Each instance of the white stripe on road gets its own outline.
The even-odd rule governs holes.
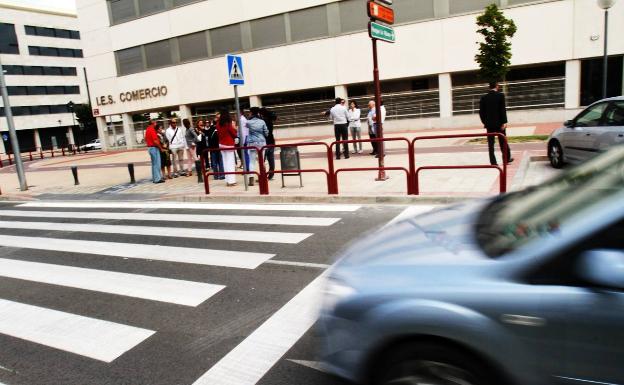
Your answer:
[[[0,276],[5,277],[88,290],[189,306],[197,306],[224,288],[225,286],[163,278],[90,269],[66,266],[7,259],[0,259]]]
[[[19,205],[19,207],[52,208],[108,208],[131,209],[183,209],[206,210],[237,210],[260,211],[305,211],[328,212],[353,212],[358,210],[362,206],[352,205],[347,205],[329,204],[325,205],[315,204],[229,204],[203,203],[186,203],[164,202],[29,202]]]
[[[254,269],[274,256],[273,254],[190,248],[141,244],[75,240],[39,237],[31,237],[0,235],[0,247],[10,247],[69,252],[120,257],[195,264],[239,268]]]
[[[154,331],[68,313],[19,303],[0,299],[0,333],[36,343],[109,363],[154,334]]]
[[[78,232],[82,232],[133,235],[190,238],[258,242],[276,243],[297,244],[314,234],[311,233],[264,232],[260,231],[204,229],[139,226],[112,225],[94,224],[84,224],[49,222],[30,222],[8,221],[0,221],[0,228]]]
[[[69,218],[92,219],[119,220],[155,221],[178,222],[219,223],[242,224],[283,225],[295,226],[330,226],[341,220],[341,218],[286,217],[282,216],[246,216],[224,215],[171,214],[108,212],[71,212],[37,211],[1,210],[0,216],[17,217],[48,218]]]
[[[324,280],[324,274],[314,280],[271,317],[196,381],[193,385],[255,385],[270,369],[307,331],[313,325],[317,318],[320,305],[320,295]]]

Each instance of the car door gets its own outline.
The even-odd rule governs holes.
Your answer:
[[[601,151],[605,150],[614,145],[623,144],[624,142],[624,100],[617,100],[611,102],[605,113],[604,126],[604,132],[597,139],[597,146]]]
[[[589,107],[578,115],[574,120],[573,126],[567,136],[562,142],[563,150],[567,158],[577,161],[583,161],[595,155],[598,151],[596,139],[601,133],[603,129],[605,111],[609,102],[600,102]]]

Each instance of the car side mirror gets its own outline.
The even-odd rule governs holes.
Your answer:
[[[591,250],[583,253],[579,262],[579,273],[582,278],[591,283],[599,286],[616,289],[624,289],[624,252],[613,250],[606,250],[600,249],[598,250]]]
[[[573,128],[575,125],[574,120],[568,120],[564,122],[564,126],[569,128]]]

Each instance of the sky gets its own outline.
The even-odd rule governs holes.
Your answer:
[[[76,0],[0,0],[0,3],[13,5],[24,6],[43,9],[47,10],[60,11],[75,13],[76,11]]]

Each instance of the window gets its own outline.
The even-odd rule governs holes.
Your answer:
[[[481,11],[485,9],[488,5],[493,4],[500,5],[498,0],[453,0],[449,1],[450,13],[453,14],[464,13],[474,11]]]
[[[74,39],[80,39],[80,35],[78,31],[69,30],[44,27],[25,25],[25,33],[28,35],[40,36],[61,38]]]
[[[5,23],[0,23],[0,53],[7,54],[19,54],[19,47],[14,25]]]
[[[28,106],[13,106],[15,107],[11,107],[12,114],[15,116],[21,116],[30,115],[30,107]]]
[[[32,55],[39,55],[40,53],[39,47],[31,46],[29,46],[29,54]]]
[[[620,126],[624,128],[624,101],[614,101],[611,105],[606,115],[605,120],[605,124],[608,126]]]
[[[243,47],[242,42],[241,28],[240,24],[231,25],[210,30],[210,35],[212,50],[212,55],[215,56],[242,51]]]
[[[45,95],[47,94],[45,86],[28,86],[28,95]]]
[[[70,38],[73,39],[79,40],[80,38],[80,32],[78,31],[70,30]]]
[[[64,94],[65,92],[64,86],[47,86],[46,89],[46,93],[51,95],[55,95]]]
[[[164,40],[158,42],[147,44],[145,46],[146,66],[148,69],[157,68],[173,64],[171,48],[169,40]]]
[[[329,34],[328,30],[327,7],[325,6],[320,6],[290,13],[291,37],[293,41],[300,41],[315,38],[328,36]]]
[[[7,91],[9,95],[16,96],[23,95],[27,95],[27,91],[25,86],[7,86]]]
[[[199,1],[197,0],[173,0],[173,6],[176,7],[193,3]]]
[[[58,48],[56,47],[47,47],[29,46],[29,52],[31,55],[44,56],[67,57],[84,57],[81,49]]]
[[[64,94],[79,94],[80,92],[79,86],[64,86]]]
[[[109,1],[112,23],[118,23],[132,19],[137,18],[137,12],[134,4],[134,0],[113,0]]]
[[[45,74],[44,69],[44,67],[43,67],[39,66],[28,66],[24,68],[24,74],[27,75],[43,75]],[[45,67],[45,68],[48,68],[49,67]]]
[[[32,26],[25,26],[25,33],[28,35],[37,35],[36,30],[36,28]]]
[[[50,106],[46,105],[40,105],[38,106],[31,106],[30,109],[31,115],[38,115],[49,114],[50,112]]]
[[[60,53],[58,48],[54,47],[39,47],[39,54],[42,56],[60,56]]]
[[[74,57],[78,57],[81,58],[83,57],[83,53],[82,49],[75,49],[74,52]]]
[[[64,48],[60,48],[59,51],[60,56],[63,57],[74,57],[74,50],[72,49]]]
[[[55,32],[55,36],[58,38],[63,38],[70,39],[71,37],[70,31],[69,30],[61,29],[56,29]]]
[[[196,33],[179,37],[178,41],[180,57],[180,61],[184,62],[208,57],[207,43],[206,36],[205,32]]]
[[[252,44],[253,48],[262,48],[286,43],[286,32],[284,14],[253,20],[251,22],[251,26]]]
[[[55,32],[53,28],[41,27],[35,27],[36,29],[36,33],[38,36],[51,37],[55,37]]]
[[[53,105],[49,106],[50,108],[50,113],[68,113],[69,111],[67,105],[63,104],[61,105]]]
[[[8,75],[21,75],[25,74],[23,72],[24,69],[23,66],[15,65],[7,65],[3,66],[3,68],[5,70],[5,74]]]
[[[600,103],[590,107],[581,114],[575,121],[575,125],[579,127],[591,127],[600,126],[602,123],[602,119],[607,103]]]
[[[61,67],[43,67],[43,74],[51,76],[57,76],[62,75],[62,72]]]
[[[144,66],[142,56],[141,47],[135,47],[115,52],[116,56],[119,74],[120,75],[124,75],[139,72],[144,70]]]
[[[396,18],[396,22],[399,23],[410,22],[427,19],[434,18],[434,0],[395,0],[394,7]],[[460,2],[462,1],[454,0],[449,3]],[[491,3],[492,1],[487,2]]]
[[[72,67],[60,67],[62,73],[61,74],[61,75],[66,76],[75,76],[77,75],[77,71],[76,68]]]
[[[369,19],[364,11],[366,8],[366,0],[345,0],[338,2],[339,6],[341,30],[344,33],[358,31],[363,31],[367,29]]]
[[[138,0],[139,8],[139,16],[147,15],[165,10],[165,5],[164,0]]]

